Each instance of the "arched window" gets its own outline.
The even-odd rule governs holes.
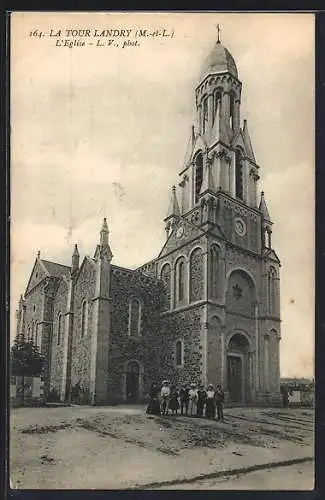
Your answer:
[[[268,303],[269,313],[273,315],[276,311],[276,281],[277,277],[275,268],[273,267],[272,266],[269,270],[268,275]]]
[[[177,278],[177,298],[179,302],[185,299],[185,262],[182,260],[178,262],[177,269],[177,274],[176,272]]]
[[[61,311],[58,315],[57,328],[57,345],[60,345],[61,341],[61,338],[63,334],[63,317],[61,313]]]
[[[221,113],[221,102],[222,94],[220,89],[217,89],[214,93],[214,120],[218,113]]]
[[[141,302],[136,298],[131,298],[129,302],[129,335],[132,336],[140,336],[141,332]]]
[[[236,197],[242,199],[243,199],[243,172],[242,157],[242,153],[240,149],[237,149],[235,155],[236,163],[235,167],[236,183]]]
[[[180,340],[179,339],[176,343],[175,350],[175,358],[176,366],[182,366],[183,364],[183,342]]]
[[[171,289],[171,267],[169,263],[167,263],[163,265],[161,272],[161,279],[164,285],[164,287],[166,295],[166,300],[164,306],[165,309],[170,309]]]
[[[217,298],[218,283],[219,263],[219,251],[218,247],[215,245],[211,247],[210,254],[210,288],[211,298]]]
[[[39,326],[41,325],[36,325],[35,341],[35,345],[39,347],[40,349],[40,335]]]
[[[200,152],[196,155],[195,162],[195,204],[198,200],[203,180],[203,156],[201,152]]]
[[[235,97],[234,93],[231,92],[229,98],[229,124],[231,129],[235,128],[234,127],[234,111],[235,101]]]
[[[203,134],[207,131],[208,125],[208,98],[206,97],[203,102],[203,106],[202,125],[202,130]]]
[[[190,291],[190,302],[198,301],[203,299],[203,291],[204,287],[203,276],[204,275],[203,270],[203,257],[201,248],[196,248],[191,254],[189,266],[190,266],[190,281],[189,285]]]
[[[32,324],[31,335],[31,339],[33,342],[34,344],[35,338],[35,321],[33,321]]]
[[[88,326],[88,303],[85,299],[82,304],[82,312],[81,331],[81,336],[83,337],[87,334]]]

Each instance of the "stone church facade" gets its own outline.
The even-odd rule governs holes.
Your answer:
[[[246,120],[241,124],[241,86],[235,62],[228,50],[218,40],[206,61],[195,92],[196,106],[196,123],[192,128],[190,146],[177,190],[172,188],[169,209],[165,219],[166,241],[158,257],[134,271],[113,264],[107,223],[105,218],[100,233],[100,238],[93,257],[86,256],[81,263],[77,246],[73,251],[71,265],[67,266],[44,260],[38,254],[25,294],[21,298],[17,315],[17,332],[34,339],[46,357],[45,390],[54,389],[63,401],[69,399],[72,387],[78,383],[84,388],[85,402],[92,404],[139,402],[144,399],[152,382],[166,377],[176,384],[195,382],[207,385],[221,383],[225,390],[227,399],[232,404],[254,404],[278,402],[280,398],[279,348],[280,336],[280,261],[272,245],[272,224],[263,192],[258,200],[257,185],[260,170],[254,155]]]

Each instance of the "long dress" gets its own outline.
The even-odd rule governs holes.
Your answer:
[[[149,414],[156,415],[160,415],[160,406],[159,393],[159,389],[155,387],[152,387],[149,394],[150,399],[149,402],[146,413]]]
[[[206,410],[206,417],[209,418],[215,418],[216,409],[215,400],[215,393],[212,389],[212,391],[208,390],[210,391],[207,391]]]
[[[169,408],[170,409],[171,409],[173,413],[179,409],[178,393],[175,389],[175,391],[172,391],[170,395]]]

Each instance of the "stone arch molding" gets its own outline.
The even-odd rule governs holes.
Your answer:
[[[236,335],[240,335],[244,337],[248,343],[248,347],[249,351],[252,343],[252,341],[249,334],[244,330],[240,329],[236,329],[227,333],[226,338],[225,347],[226,345],[226,349],[228,352],[230,342],[232,338]]]
[[[221,327],[224,327],[226,325],[225,318],[222,317],[222,316],[215,313],[214,313],[209,317],[208,322],[208,324],[210,327],[214,319],[215,320],[219,321]]]
[[[250,279],[251,280],[255,290],[255,291],[257,295],[257,290],[256,281],[251,271],[246,268],[238,266],[235,266],[227,271],[226,275],[226,279],[227,283],[228,284],[230,276],[235,272],[237,272],[237,271],[247,275]]]

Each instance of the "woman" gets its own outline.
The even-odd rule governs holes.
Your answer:
[[[179,397],[178,391],[177,391],[175,386],[173,385],[171,388],[169,404],[169,409],[171,409],[173,415],[177,414],[177,413],[179,406],[178,396]]]
[[[216,407],[215,402],[215,391],[213,390],[213,386],[214,385],[210,384],[208,386],[206,404],[206,418],[215,418]]]
[[[194,384],[193,382],[191,385],[190,383],[189,398],[189,415],[192,416],[197,416],[197,409],[198,393],[195,382]]]
[[[159,394],[159,390],[156,384],[153,383],[150,390],[149,395],[150,398],[148,406],[146,412],[148,414],[156,415],[160,415],[160,407]]]

